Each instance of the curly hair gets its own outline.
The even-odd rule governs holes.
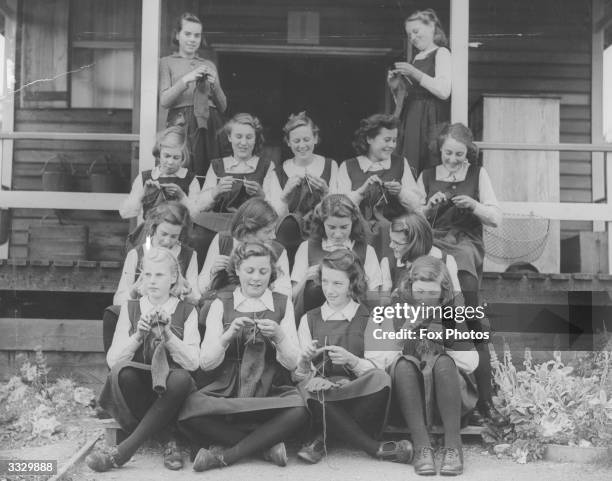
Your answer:
[[[174,45],[178,47],[179,43],[176,37],[179,34],[183,27],[183,22],[188,22],[195,23],[201,25],[203,30],[203,25],[200,19],[196,15],[189,12],[185,12],[175,19],[175,20],[171,36],[173,46]],[[202,34],[200,47],[205,46],[206,48],[207,44]]]
[[[347,276],[349,280],[349,291],[352,298],[357,301],[363,298],[367,290],[367,286],[365,274],[361,259],[353,251],[346,249],[337,249],[325,255],[320,262],[318,272],[317,283],[321,286],[322,278],[322,271],[323,267],[344,272]]]
[[[276,264],[278,260],[274,251],[263,242],[254,241],[240,244],[235,248],[230,257],[230,261],[227,271],[229,275],[230,283],[235,284],[239,284],[239,277],[237,273],[242,263],[246,260],[252,257],[269,257],[271,270],[270,280],[269,278],[268,286],[274,283],[278,276]]]
[[[452,123],[446,122],[439,125],[437,129],[432,136],[429,148],[432,157],[439,165],[441,162],[441,150],[444,143],[449,137],[465,145],[467,149],[466,157],[469,162],[475,165],[480,165],[479,156],[479,147],[474,143],[472,131],[462,123]]]
[[[153,208],[148,214],[145,223],[145,231],[148,236],[153,236],[158,226],[165,222],[175,226],[181,226],[181,233],[180,238],[183,241],[189,237],[192,223],[189,211],[183,204],[178,201],[166,201]]]
[[[285,142],[289,145],[290,132],[299,127],[305,126],[310,128],[316,140],[317,145],[321,140],[319,133],[320,132],[319,128],[313,121],[310,117],[308,117],[305,111],[303,111],[297,114],[291,114],[283,128],[284,138]]]
[[[248,113],[238,113],[225,123],[223,130],[228,137],[230,137],[232,132],[233,127],[237,124],[247,125],[254,129],[255,135],[255,145],[253,151],[254,154],[259,154],[264,143],[263,126],[258,118]]]
[[[413,262],[409,270],[403,275],[398,284],[397,293],[398,298],[413,305],[418,304],[414,299],[412,287],[415,281],[422,281],[435,282],[439,284],[441,288],[440,299],[440,305],[444,306],[453,304],[455,296],[452,282],[450,274],[445,264],[439,259],[426,255],[418,258]]]
[[[247,236],[255,234],[259,230],[268,226],[278,220],[278,215],[274,208],[266,201],[260,197],[253,197],[246,201],[238,208],[233,217],[230,227],[230,231],[233,237],[241,241]]]
[[[376,137],[383,128],[390,130],[398,128],[399,120],[392,115],[384,114],[374,114],[360,121],[360,126],[355,132],[352,144],[357,155],[367,155],[369,151],[368,139],[372,139]]]
[[[367,240],[365,221],[358,207],[353,203],[349,197],[344,194],[330,194],[323,198],[313,211],[310,223],[310,238],[319,242],[326,238],[324,222],[331,217],[349,217],[352,223],[350,239],[357,242],[366,242]]]
[[[402,256],[401,261],[404,263],[413,261],[419,257],[428,255],[433,247],[433,231],[427,219],[421,214],[417,212],[410,212],[391,221],[390,232],[401,233],[404,235],[406,243],[406,251]]]
[[[416,11],[406,18],[404,25],[413,21],[419,21],[426,25],[434,24],[434,36],[433,40],[436,45],[440,47],[448,47],[448,40],[446,34],[442,28],[441,23],[436,13],[433,9],[426,9],[424,10]]]
[[[192,289],[187,280],[183,276],[181,272],[179,262],[176,256],[168,249],[161,247],[152,247],[145,250],[142,263],[143,267],[143,275],[145,270],[145,265],[150,262],[158,262],[167,261],[171,275],[176,277],[176,281],[172,285],[170,289],[170,295],[177,297],[181,297],[190,293]],[[145,292],[141,292],[142,295],[146,294]]]
[[[180,148],[182,152],[182,160],[181,165],[185,166],[189,160],[189,148],[186,140],[186,136],[184,128],[176,126],[171,126],[157,133],[155,145],[151,151],[157,162],[159,161],[160,153],[162,147],[176,148]]]

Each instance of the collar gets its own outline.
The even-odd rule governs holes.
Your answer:
[[[236,160],[233,156],[228,157],[224,158],[224,164],[225,170],[231,170],[235,168],[240,165],[245,165],[249,167],[254,170],[256,169],[259,158],[258,156],[252,156],[249,160],[245,161]]]
[[[441,180],[453,182],[461,181],[465,180],[466,175],[470,164],[466,161],[459,170],[453,173],[449,172],[447,168],[443,164],[439,164],[436,168],[436,180]]]
[[[350,239],[346,241],[340,246],[336,244],[331,243],[327,238],[323,238],[325,239],[322,239],[321,246],[323,250],[330,252],[332,252],[340,248],[345,248],[349,250],[353,250],[354,245],[354,241]]]
[[[321,313],[323,321],[329,320],[333,317],[339,318],[343,320],[347,320],[349,322],[353,319],[359,307],[358,303],[351,299],[347,305],[342,309],[338,311],[334,310],[326,301],[321,307]]]
[[[186,177],[188,170],[184,167],[180,167],[175,174],[167,175],[167,177],[177,177],[182,179]],[[162,175],[158,166],[157,166],[152,169],[151,176],[152,180],[156,180]]]
[[[202,61],[206,59],[204,59],[198,55],[196,54],[193,58],[189,58],[181,56],[177,50],[177,52],[173,52],[170,56],[170,57],[175,58],[179,58],[184,59],[189,61],[192,60],[198,60]]]
[[[141,313],[145,314],[151,312],[152,310],[156,310],[160,309],[164,311],[169,315],[173,314],[177,306],[179,300],[177,297],[171,296],[166,302],[161,305],[155,305],[149,300],[148,296],[142,296],[139,301]]]
[[[421,59],[426,57],[439,48],[440,47],[434,44],[432,47],[426,50],[418,52],[414,57],[414,59]]]
[[[296,164],[295,157],[290,159],[286,160],[283,165],[284,170],[290,175],[295,175],[296,173],[303,174],[307,173],[313,174],[313,170],[318,170],[317,168],[322,160],[324,161],[324,159],[321,155],[313,154],[312,162],[306,166],[301,166]]]
[[[249,298],[244,295],[241,290],[240,287],[236,287],[233,293],[234,306],[236,310],[237,308],[244,303],[247,303],[247,305],[255,301],[263,305],[267,309],[274,312],[274,305],[272,293],[270,289],[268,288],[265,290],[261,297],[257,298]]]
[[[372,162],[369,158],[363,155],[357,156],[357,159],[360,167],[363,172],[383,170],[389,169],[391,166],[391,160],[390,158],[383,161]]]

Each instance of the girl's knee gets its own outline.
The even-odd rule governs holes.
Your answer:
[[[393,382],[395,383],[400,382],[405,379],[409,377],[413,377],[417,374],[417,369],[413,362],[407,360],[401,357],[397,362],[393,374]]]
[[[167,390],[171,390],[177,392],[182,392],[186,394],[188,393],[193,385],[193,381],[191,376],[188,371],[181,369],[170,372],[166,382]]]
[[[119,372],[117,376],[118,378],[118,382],[120,386],[126,386],[133,385],[139,382],[140,380],[138,373],[135,368],[129,367],[123,367]]]

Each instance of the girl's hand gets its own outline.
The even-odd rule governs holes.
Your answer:
[[[229,264],[230,257],[225,255],[218,255],[215,259],[215,260],[211,269],[211,271],[213,274],[223,270],[225,270],[228,268]]]
[[[329,390],[333,388],[337,387],[337,384],[331,381],[324,378],[318,377],[314,377],[306,384],[305,389],[309,392],[320,392]]]
[[[136,326],[137,330],[135,335],[138,342],[142,342],[147,333],[151,330],[150,319],[150,315],[143,315],[139,320]]]
[[[222,343],[225,339],[227,345],[232,339],[236,338],[239,333],[242,329],[244,327],[253,325],[253,321],[250,317],[243,316],[234,319],[226,331],[222,334]]]
[[[298,365],[302,371],[310,371],[310,364],[314,358],[324,351],[324,348],[317,348],[317,341],[313,340],[301,353],[298,361]]]
[[[321,191],[326,195],[328,191],[328,186],[324,179],[307,174],[309,182],[314,185],[317,189]]]
[[[427,203],[427,208],[431,208],[435,207],[435,206],[446,202],[447,200],[446,194],[440,191],[437,192],[431,196]]]
[[[290,177],[287,181],[282,194],[283,198],[285,198],[296,188],[300,185],[302,181],[302,177],[298,175],[297,175]]]
[[[284,336],[279,324],[273,320],[267,319],[256,319],[256,324],[260,331],[263,336],[268,338],[275,342],[280,342]]]
[[[327,346],[325,349],[330,359],[334,365],[349,365],[349,368],[353,366],[358,362],[359,358],[342,347],[338,346]]]
[[[217,76],[215,72],[211,70],[210,69],[206,75],[206,79],[209,83],[211,87],[217,82]]]
[[[171,323],[169,322],[165,324],[163,330],[163,338],[165,342],[169,341],[169,340],[172,336]]]
[[[220,179],[214,189],[214,198],[216,198],[220,195],[227,192],[231,191],[233,184],[235,179],[231,176],[225,176]]]
[[[184,83],[186,85],[192,82],[196,81],[205,75],[210,73],[208,67],[204,65],[200,65],[190,72],[184,75],[181,79]]]
[[[401,188],[401,183],[396,181],[387,181],[389,182],[384,182],[383,185],[387,191],[391,194],[396,196],[400,194]]]
[[[474,211],[479,202],[467,195],[457,195],[450,200],[459,208],[470,209],[468,210]]]
[[[421,80],[423,73],[418,69],[408,62],[395,62],[395,70],[404,76],[419,81]]]
[[[264,194],[263,189],[259,183],[255,181],[245,180],[244,179],[243,182],[247,193],[252,196],[263,196]]]
[[[370,185],[377,183],[381,184],[382,182],[378,175],[372,175],[366,180],[362,186],[357,189],[357,191],[361,194],[359,195],[364,195]]]
[[[186,196],[185,192],[177,185],[173,183],[164,183],[166,184],[161,184],[161,186],[167,194],[174,197],[179,200],[183,200]]]

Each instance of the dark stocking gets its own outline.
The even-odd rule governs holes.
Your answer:
[[[427,446],[431,446],[430,440],[425,423],[424,396],[421,374],[413,363],[404,359],[400,359],[397,364],[394,373],[393,383],[397,398],[400,410],[405,420],[411,435],[415,447]]]
[[[169,373],[166,383],[166,391],[160,398],[152,391],[150,373],[145,373],[149,375],[147,383],[143,382],[143,376],[130,374],[137,369],[127,367],[121,370],[119,374],[119,382],[120,388],[132,413],[141,421],[133,432],[121,443],[117,447],[119,454],[118,464],[124,464],[150,436],[163,429],[173,420],[184,401],[190,393],[193,382],[189,373],[184,370],[174,370]],[[143,393],[152,393],[151,397],[143,397]]]
[[[439,357],[434,365],[433,372],[436,404],[441,418],[444,430],[444,437],[445,447],[460,448],[461,446],[460,428],[461,414],[461,400],[458,374],[456,366],[453,360],[449,357],[445,355]]]

